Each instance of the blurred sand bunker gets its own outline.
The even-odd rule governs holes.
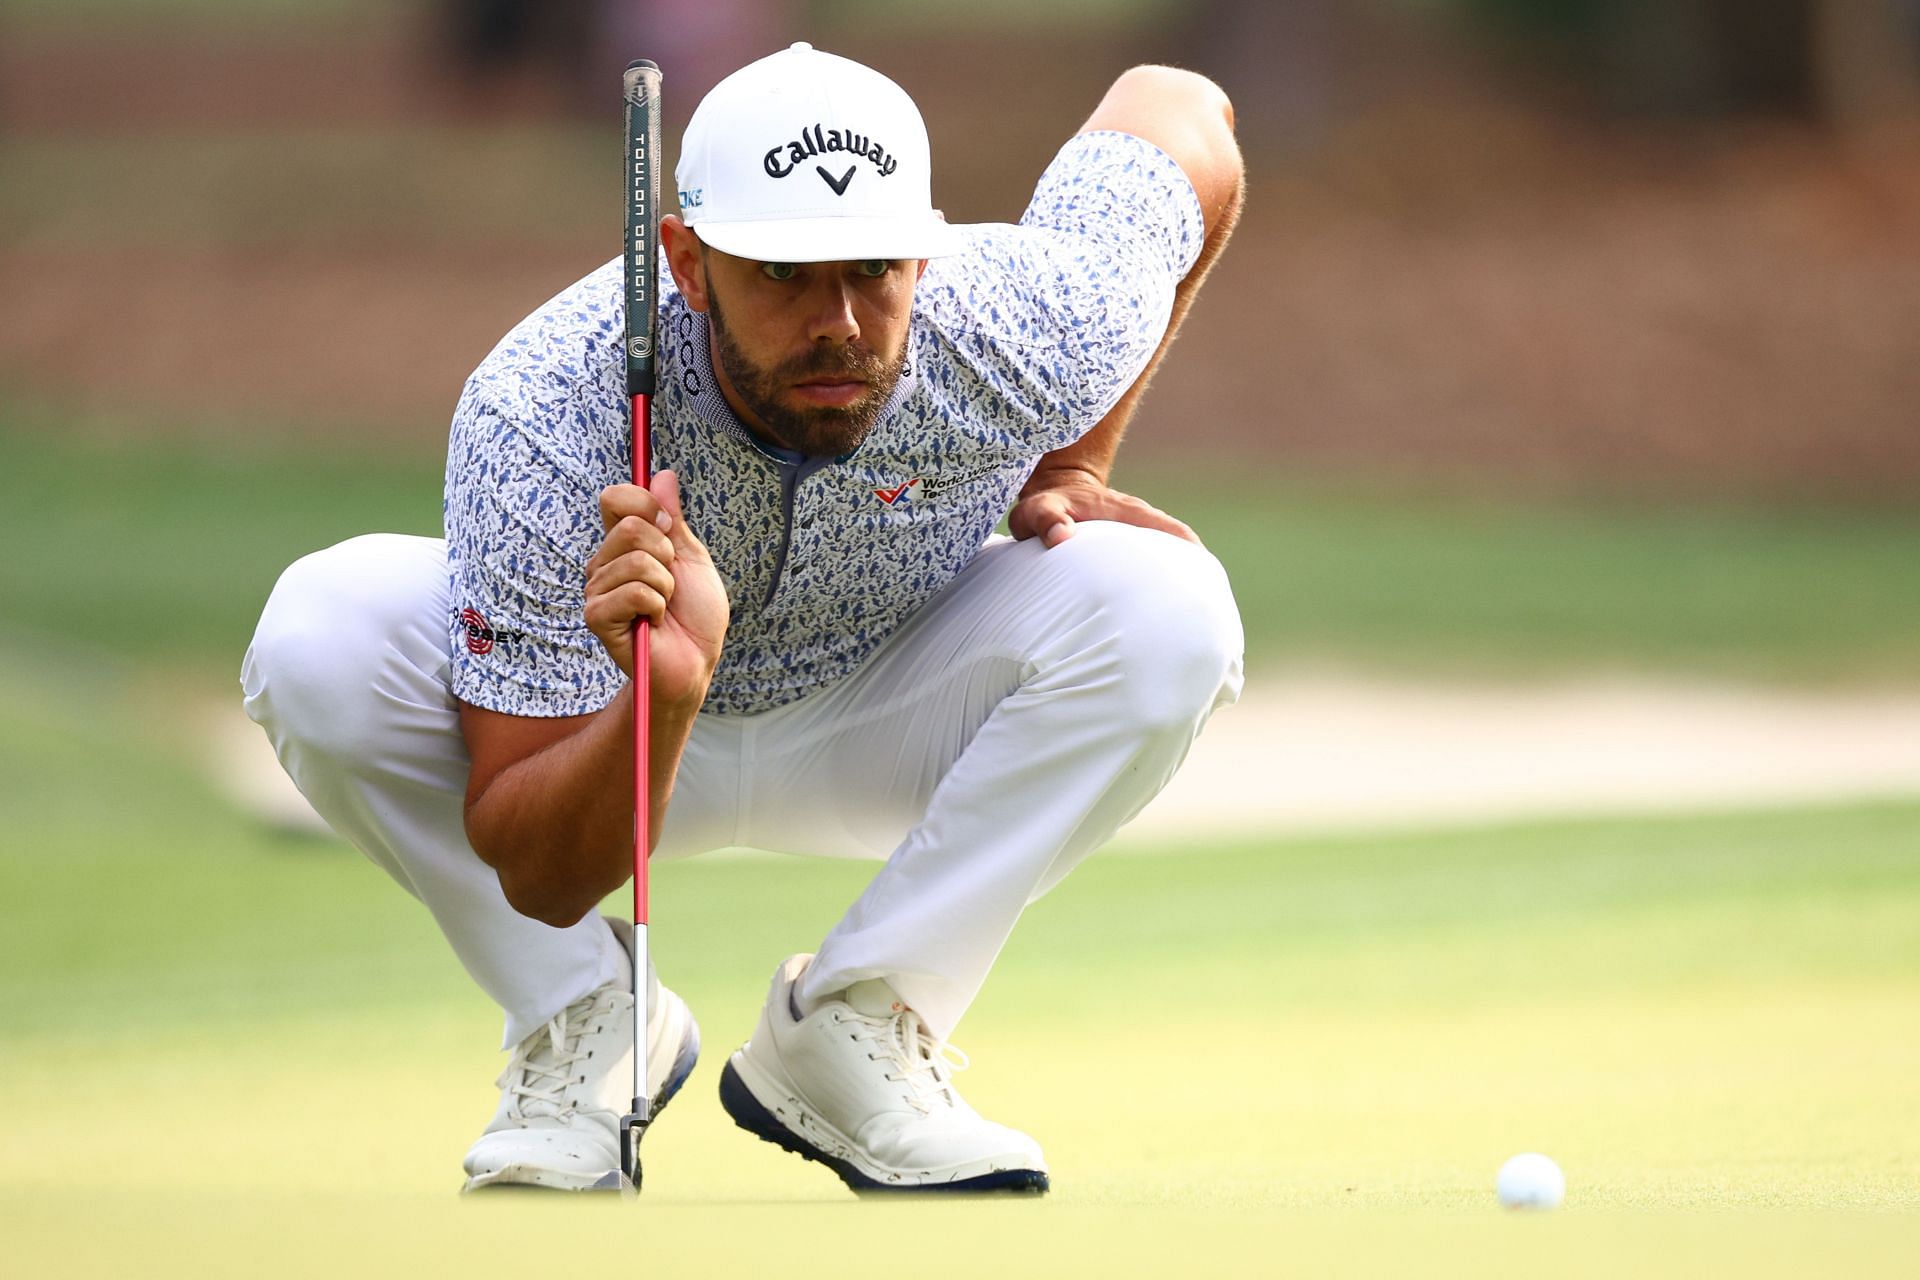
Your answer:
[[[1519,687],[1411,682],[1298,674],[1261,679],[1237,705],[1218,714],[1167,791],[1120,836],[1123,846],[1158,847],[1244,836],[1432,828],[1523,820],[1783,806],[1920,794],[1920,693],[1812,693],[1629,679],[1593,679]],[[294,831],[325,831],[280,770],[262,734],[233,705],[209,712],[209,764],[234,801],[272,826]]]
[[[1920,794],[1920,693],[1801,693],[1637,679],[1592,679],[1509,688],[1296,675],[1262,681],[1240,704],[1217,715],[1170,787],[1120,838],[1142,846],[1224,836],[1445,827],[1521,820],[1765,807]]]

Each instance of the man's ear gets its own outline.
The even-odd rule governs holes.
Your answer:
[[[917,261],[916,272],[916,283],[922,278],[929,265],[928,260],[923,259]]]
[[[709,308],[702,267],[704,248],[697,236],[678,215],[663,216],[660,225],[660,240],[667,253],[669,267],[678,290],[693,311],[705,313]]]

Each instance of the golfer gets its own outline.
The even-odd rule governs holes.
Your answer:
[[[1135,815],[1169,780],[1212,711],[1238,696],[1243,635],[1224,572],[1183,523],[1106,484],[1127,419],[1237,216],[1243,175],[1226,96],[1204,77],[1159,66],[1128,70],[1051,162],[1018,224],[949,225],[932,206],[928,135],[907,93],[876,71],[800,43],[734,72],[698,105],[676,165],[680,215],[663,218],[652,486],[631,486],[620,260],[589,274],[513,328],[468,380],[451,425],[443,540],[369,534],[290,566],[268,601],[242,672],[247,706],[316,810],[426,906],[472,978],[504,1009],[509,1060],[497,1113],[465,1157],[466,1184],[588,1188],[619,1166],[618,1120],[630,1103],[634,1006],[626,927],[595,910],[631,874],[633,680],[649,680],[654,857],[679,857],[730,846],[885,862],[814,951],[778,963],[756,1031],[721,1070],[721,1101],[740,1127],[827,1166],[854,1188],[1046,1190],[1048,1165],[1034,1138],[979,1116],[955,1089],[952,1036],[1022,912]],[[700,1045],[689,1007],[649,973],[648,1069],[664,1100],[686,1081]],[[633,671],[632,623],[652,624],[650,669]]]

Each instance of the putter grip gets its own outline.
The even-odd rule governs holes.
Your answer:
[[[626,365],[628,396],[652,395],[655,389],[655,334],[658,303],[657,270],[660,207],[661,72],[653,62],[636,59],[625,71],[623,81],[626,118],[626,230],[625,251]]]

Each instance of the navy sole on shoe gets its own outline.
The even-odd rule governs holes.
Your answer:
[[[693,1022],[668,1075],[655,1098],[649,1111],[648,1120],[649,1125],[679,1091],[690,1076],[697,1062],[701,1045],[698,1024]]]
[[[1050,1188],[1048,1173],[1036,1169],[1001,1170],[951,1182],[901,1185],[879,1182],[845,1161],[823,1152],[792,1132],[752,1094],[730,1061],[722,1072],[719,1087],[721,1103],[738,1127],[803,1158],[823,1164],[835,1172],[849,1188],[860,1194],[872,1193],[881,1195],[983,1193],[1045,1194]]]

